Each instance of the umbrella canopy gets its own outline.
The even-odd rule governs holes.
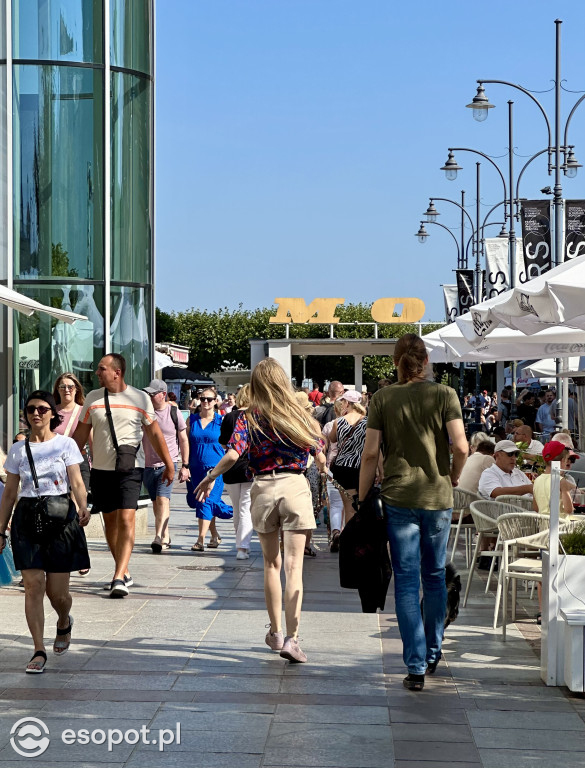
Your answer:
[[[527,377],[531,377],[540,378],[545,377],[552,378],[556,377],[556,366],[554,358],[545,358],[547,359],[542,359],[522,369],[522,373]],[[578,370],[580,357],[571,357],[566,359],[566,363],[570,371]]]
[[[585,330],[585,256],[580,256],[562,264],[524,284],[518,286],[472,307],[470,312],[457,318],[456,322],[466,339],[474,344],[479,344],[498,327],[503,326],[521,331],[526,334],[536,333],[548,327],[561,325]]]
[[[428,350],[430,362],[463,362],[515,360],[544,357],[573,357],[577,355],[585,354],[585,331],[555,326],[532,335],[526,335],[518,331],[507,328],[497,328],[478,346],[469,343],[457,325],[453,323],[423,337]]]
[[[162,369],[162,379],[165,381],[174,381],[190,383],[196,386],[203,385],[215,385],[214,380],[204,374],[196,373],[186,369],[175,367],[166,367]]]
[[[4,286],[0,286],[0,303],[7,305],[26,315],[30,316],[36,312],[42,312],[63,321],[67,323],[72,323],[78,320],[86,320],[86,316],[69,311],[47,306],[37,301]]]

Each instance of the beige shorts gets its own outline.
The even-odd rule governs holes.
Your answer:
[[[270,533],[280,528],[285,531],[314,529],[316,525],[312,504],[312,497],[307,479],[304,474],[284,473],[267,473],[255,477],[251,490],[251,517],[254,530],[259,533]]]

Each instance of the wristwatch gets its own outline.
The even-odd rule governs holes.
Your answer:
[[[211,478],[211,473],[212,473],[214,468],[212,468],[208,470],[206,474],[206,478],[210,479],[214,479],[216,478]]]
[[[189,464],[183,463],[182,464],[182,468],[190,469],[189,468]]]

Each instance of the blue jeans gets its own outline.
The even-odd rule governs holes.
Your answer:
[[[386,521],[395,583],[395,599],[397,619],[403,644],[403,659],[410,674],[424,675],[428,663],[432,663],[440,657],[446,609],[446,599],[445,568],[447,544],[452,516],[452,510],[428,510],[397,507],[385,504]],[[421,575],[423,588],[424,620],[421,614],[420,601],[420,589]]]

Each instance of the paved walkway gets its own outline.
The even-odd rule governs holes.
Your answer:
[[[10,745],[10,730],[17,719],[30,715],[43,721],[51,733],[48,750],[33,762],[46,768],[93,768],[100,765],[135,768],[275,768],[315,766],[338,768],[479,768],[521,768],[553,763],[568,768],[585,765],[585,700],[540,683],[538,658],[518,628],[511,628],[506,645],[491,628],[493,598],[484,596],[479,583],[466,610],[447,632],[445,659],[422,693],[410,693],[402,688],[401,647],[391,599],[384,615],[361,615],[358,596],[338,587],[337,556],[327,552],[323,533],[317,532],[318,558],[305,560],[305,597],[301,635],[310,663],[294,666],[272,654],[263,643],[267,618],[263,602],[262,562],[257,541],[249,561],[236,561],[232,523],[221,523],[222,549],[198,554],[189,552],[196,531],[182,491],[172,497],[172,551],[156,557],[150,553],[150,539],[137,542],[131,565],[135,584],[126,600],[111,601],[101,587],[112,575],[112,561],[102,542],[91,543],[93,569],[88,578],[73,578],[75,627],[73,649],[61,659],[50,653],[46,672],[39,676],[23,675],[31,648],[24,617],[22,590],[15,587],[0,589],[0,767],[28,764]],[[93,731],[94,742],[120,731],[131,741],[143,736],[158,744],[120,743],[108,750],[105,743],[63,744],[61,732],[71,728],[76,742],[86,739],[78,730]],[[160,740],[169,741],[179,722],[182,740],[159,751]],[[534,623],[526,614],[525,625],[535,636]]]

